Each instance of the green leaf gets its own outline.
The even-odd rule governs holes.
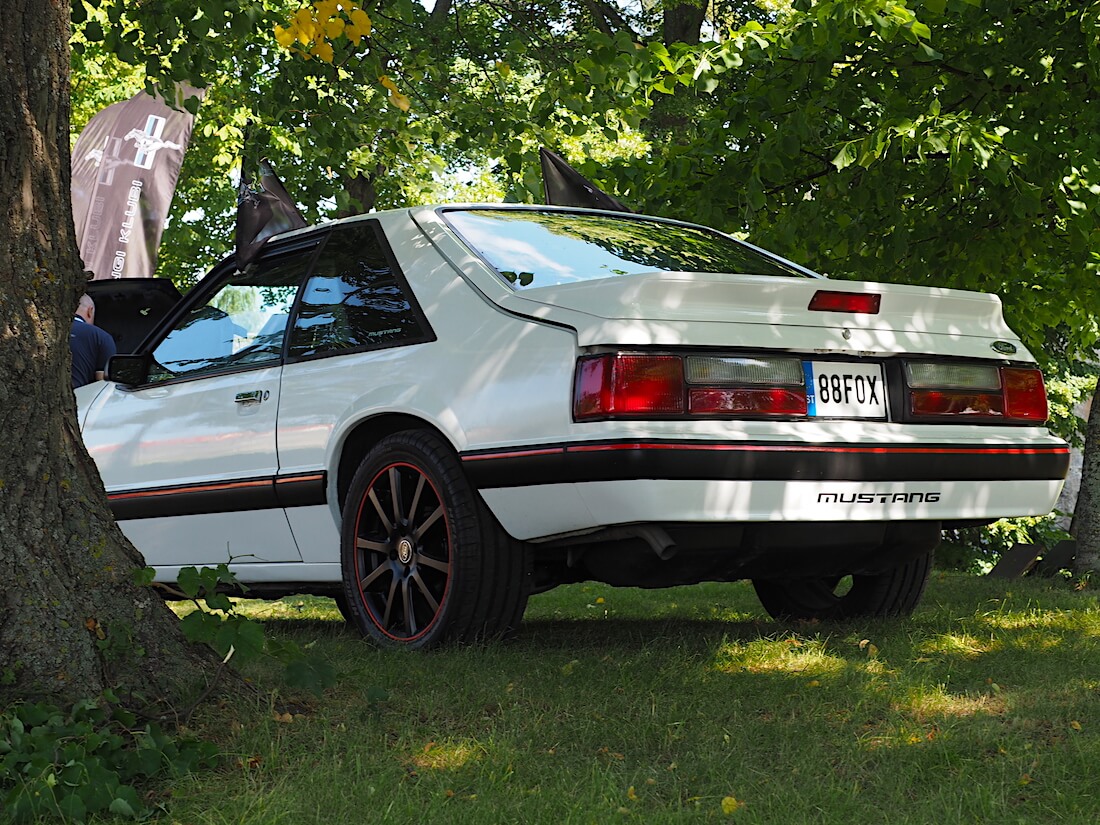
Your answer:
[[[212,593],[205,596],[205,602],[208,608],[212,610],[220,610],[229,614],[233,609],[233,605],[228,595],[221,593]]]
[[[155,578],[155,570],[151,567],[144,567],[138,569],[133,572],[131,578],[134,584],[140,587],[151,585]]]
[[[329,663],[317,657],[310,657],[290,662],[287,666],[285,678],[289,686],[308,690],[319,695],[327,688],[335,684],[337,679],[335,670]]]
[[[379,686],[371,686],[367,688],[366,697],[367,702],[372,705],[388,701],[390,697],[389,691]]]
[[[83,31],[86,39],[90,42],[99,42],[104,40],[104,31],[101,24],[95,20],[90,20],[85,26]]]
[[[841,149],[831,162],[837,170],[840,171],[846,168],[855,162],[857,157],[856,149],[852,143],[847,143]]]
[[[63,817],[67,820],[78,823],[84,822],[88,814],[88,809],[78,790],[61,796],[58,802],[58,808]]]
[[[221,617],[206,613],[199,609],[181,618],[180,626],[184,636],[191,641],[202,643],[212,643],[223,622]]]
[[[262,626],[258,623],[238,617],[230,617],[224,621],[215,635],[213,645],[220,654],[224,655],[229,652],[230,647],[234,648],[235,654],[243,661],[253,661],[261,654],[264,648],[264,632]]]
[[[943,54],[937,51],[925,43],[922,42],[917,44],[915,48],[916,54],[916,59],[921,62],[933,62],[942,60]]]
[[[923,40],[928,40],[931,36],[931,31],[927,25],[918,21],[913,21],[909,27],[911,32],[917,37]]]
[[[134,808],[127,800],[120,798],[115,798],[111,803],[109,807],[110,813],[121,816],[133,819],[137,819],[137,814]]]
[[[177,576],[177,585],[184,594],[193,599],[198,597],[202,591],[202,581],[198,569],[192,566],[181,568]]]

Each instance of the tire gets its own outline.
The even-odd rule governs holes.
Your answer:
[[[361,633],[388,647],[425,649],[449,642],[472,642],[507,636],[518,627],[530,591],[531,567],[529,547],[508,537],[468,483],[456,454],[439,436],[427,431],[403,431],[384,438],[365,457],[353,478],[344,506],[341,545],[341,562],[345,598],[349,614]]]
[[[345,622],[349,624],[355,624],[354,614],[352,613],[347,600],[346,594],[342,591],[333,596],[334,601],[339,612]]]
[[[753,580],[753,586],[762,605],[773,618],[783,620],[839,620],[874,617],[909,616],[921,599],[932,568],[934,552],[930,551],[899,566],[878,574],[852,575],[850,588],[844,591],[845,582],[842,577],[780,580]]]

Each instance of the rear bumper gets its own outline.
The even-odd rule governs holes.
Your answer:
[[[617,524],[699,522],[967,520],[1046,514],[1055,504],[1068,466],[1069,448],[1058,442],[1033,445],[990,445],[912,444],[903,445],[797,444],[661,441],[608,441],[468,453],[462,456],[464,469],[504,528],[517,539],[534,539]]]

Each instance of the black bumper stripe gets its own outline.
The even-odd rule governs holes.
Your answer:
[[[287,476],[254,478],[212,482],[147,489],[135,489],[108,493],[108,500],[115,520],[127,520],[212,513],[235,512],[324,504],[326,500],[326,473],[318,472]]]
[[[659,441],[614,441],[525,447],[462,454],[463,466],[472,483],[480,489],[559,483],[637,479],[673,480],[921,481],[1055,480],[1064,478],[1069,464],[1069,449],[1063,446],[1045,447],[1010,446],[801,444]]]

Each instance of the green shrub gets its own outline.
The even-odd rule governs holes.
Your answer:
[[[157,724],[138,725],[135,715],[114,705],[115,697],[107,695],[102,702],[83,701],[66,710],[44,703],[17,705],[0,715],[0,808],[13,823],[45,818],[82,823],[90,816],[110,814],[122,818],[141,819],[152,813],[138,788],[150,780],[183,775],[201,767],[213,766],[218,754],[214,744],[193,739],[169,736]]]
[[[1017,544],[1037,544],[1048,549],[1070,536],[1056,521],[1060,513],[1054,512],[1044,516],[1003,519],[985,527],[975,527],[944,531],[941,544],[936,553],[937,566],[977,574],[987,573],[996,563],[1003,554]]]

